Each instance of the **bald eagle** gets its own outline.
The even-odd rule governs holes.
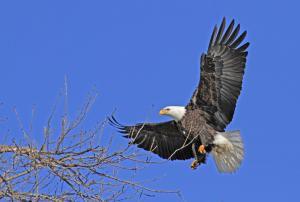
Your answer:
[[[219,172],[225,172],[230,173],[236,171],[242,162],[244,154],[244,148],[242,139],[239,131],[225,131],[226,126],[231,122],[235,109],[237,100],[241,90],[247,54],[249,42],[241,44],[246,36],[246,31],[239,35],[240,23],[235,28],[233,19],[224,33],[226,21],[224,17],[219,29],[216,24],[212,33],[207,52],[201,55],[200,64],[200,81],[189,103],[185,106],[168,106],[160,110],[160,115],[167,115],[173,118],[173,120],[159,123],[143,123],[130,126],[126,126],[119,123],[113,116],[109,118],[110,123],[119,130],[119,132],[125,134],[124,137],[131,139],[131,143],[135,144],[139,147],[157,154],[162,158],[172,160],[183,160],[195,158],[191,165],[192,170],[196,168],[202,163],[206,163],[206,155],[210,153],[212,154]]]

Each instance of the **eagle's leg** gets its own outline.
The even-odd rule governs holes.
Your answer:
[[[192,169],[196,169],[199,165],[200,164],[199,161],[197,153],[196,152],[195,145],[193,142],[192,146],[192,150],[195,158],[192,163],[191,166]]]
[[[200,145],[198,149],[198,152],[202,154],[205,154],[211,152],[213,148],[215,145],[213,144],[210,144],[206,145]]]
[[[200,163],[206,163],[206,155],[203,155],[199,158],[201,159],[195,160],[197,159],[193,160],[193,161],[191,165],[191,168],[194,170],[195,169],[200,165],[202,164]]]
[[[195,170],[199,165],[199,162],[197,160],[193,160],[191,164],[191,169]]]
[[[204,145],[200,145],[198,149],[198,150],[201,154],[205,154],[206,152],[205,146]]]
[[[195,145],[196,144],[192,144],[192,150],[195,158],[192,163],[191,166],[192,169],[196,169],[201,163],[206,163],[206,154],[197,153],[197,151]]]

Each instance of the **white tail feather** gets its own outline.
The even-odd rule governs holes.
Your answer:
[[[215,145],[212,151],[213,156],[219,172],[224,172],[231,173],[237,170],[241,164],[242,161],[244,157],[244,147],[242,139],[240,135],[240,131],[231,131],[229,132],[222,132],[218,133],[215,137],[214,144]]]

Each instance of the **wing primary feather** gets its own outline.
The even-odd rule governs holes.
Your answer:
[[[111,119],[112,121],[111,122],[116,124],[114,125],[122,126],[116,119],[112,114]]]
[[[231,35],[228,40],[225,44],[226,45],[230,45],[234,40],[238,34],[240,29],[240,25],[239,23]]]
[[[235,48],[243,41],[247,34],[247,31],[244,31],[238,38],[238,39],[233,42],[231,46],[231,48]]]
[[[248,42],[238,48],[237,51],[238,52],[243,52],[244,51],[249,47],[250,43]]]
[[[235,21],[233,20],[232,20],[223,37],[220,43],[221,44],[222,44],[227,40],[231,33],[233,29]]]
[[[107,117],[108,120],[110,125],[111,125],[119,129],[122,128],[122,125],[117,121],[113,115],[111,117]]]
[[[225,27],[226,21],[225,17],[224,16],[220,27],[216,38],[214,44],[218,44],[221,37],[223,33]]]
[[[128,128],[130,127],[127,127],[121,124],[116,120],[114,116],[109,117],[107,118],[109,122],[110,125],[118,129],[118,132],[122,133],[125,134],[123,133],[128,133],[130,129]]]
[[[218,29],[216,24],[213,31],[213,32],[211,36],[211,38],[209,44],[209,48],[214,45],[214,39],[217,31]]]

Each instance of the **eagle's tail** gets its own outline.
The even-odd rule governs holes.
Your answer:
[[[219,172],[227,172],[231,173],[237,170],[241,164],[242,161],[244,156],[244,147],[242,139],[240,135],[240,131],[232,131],[230,132],[219,132],[215,137],[215,139],[213,143],[215,145],[212,150],[212,153]]]

